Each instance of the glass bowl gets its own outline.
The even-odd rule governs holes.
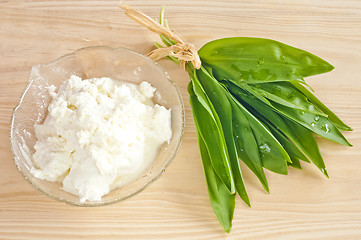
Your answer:
[[[154,61],[142,55],[127,49],[121,48],[116,49],[101,46],[83,48],[62,57],[48,64],[35,65],[32,69],[30,80],[13,112],[11,122],[10,139],[16,165],[27,181],[36,189],[49,197],[72,205],[83,206],[97,206],[106,205],[126,199],[138,193],[148,186],[155,180],[162,175],[165,169],[175,156],[179,148],[184,130],[184,108],[182,98],[179,90],[175,83],[171,81],[167,72]],[[157,156],[149,168],[134,181],[112,191],[108,194],[103,196],[101,202],[80,202],[79,197],[62,190],[62,183],[42,180],[35,177],[29,172],[33,166],[32,156],[34,152],[34,146],[37,140],[34,131],[34,125],[42,122],[47,114],[47,108],[51,100],[48,90],[48,86],[53,85],[58,88],[64,81],[69,79],[71,75],[77,75],[83,79],[104,77],[108,77],[116,80],[125,79],[129,82],[138,84],[143,81],[148,81],[157,91],[153,100],[157,103],[171,109],[172,137],[168,143],[163,144]]]

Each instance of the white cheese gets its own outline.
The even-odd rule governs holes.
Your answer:
[[[171,127],[171,110],[153,103],[152,100],[155,90],[149,83],[143,82],[139,85],[117,82],[109,78],[98,78],[83,80],[76,76],[72,76],[69,80],[64,83],[56,95],[54,88],[48,88],[53,99],[48,108],[48,114],[43,123],[35,126],[35,132],[38,140],[35,146],[35,152],[33,156],[35,166],[31,171],[33,175],[41,179],[63,182],[63,190],[79,196],[81,202],[90,201],[100,201],[102,196],[108,193],[113,189],[128,183],[138,177],[150,164],[157,154],[161,145],[170,140],[172,134]]]

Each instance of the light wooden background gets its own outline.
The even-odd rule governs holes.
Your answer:
[[[318,139],[330,176],[328,181],[314,166],[303,164],[303,171],[291,169],[288,176],[281,176],[268,172],[271,194],[266,194],[252,174],[246,170],[245,176],[252,204],[252,209],[237,201],[233,229],[230,235],[223,233],[209,204],[186,88],[189,78],[179,67],[165,60],[160,61],[181,89],[186,107],[186,125],[184,139],[178,155],[162,177],[142,193],[126,201],[109,206],[96,208],[77,208],[51,200],[39,193],[26,183],[14,165],[8,138],[10,116],[28,80],[32,65],[51,61],[80,47],[103,44],[113,47],[125,47],[145,54],[152,49],[152,41],[159,38],[127,17],[117,7],[118,1],[0,1],[0,239],[229,239],[288,239],[361,239],[361,30],[361,0],[245,0],[205,1],[178,0],[160,1],[125,1],[153,17],[157,17],[162,3],[166,5],[166,15],[172,28],[198,47],[213,39],[231,36],[248,36],[272,38],[312,52],[331,62],[336,68],[333,72],[307,79],[316,91],[316,95],[341,117],[345,122],[354,128],[354,132],[344,134],[354,145],[353,149]]]

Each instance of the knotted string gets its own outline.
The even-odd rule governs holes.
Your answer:
[[[122,2],[119,7],[125,10],[125,14],[133,19],[150,30],[161,35],[163,35],[177,42],[176,44],[168,47],[159,48],[154,50],[150,52],[147,56],[154,60],[158,60],[164,57],[170,56],[175,57],[180,61],[181,66],[185,69],[186,62],[192,62],[193,66],[198,70],[201,66],[201,62],[197,51],[193,45],[184,41],[182,38],[172,31],[164,26],[160,24],[145,14],[139,11],[134,9],[127,5]]]

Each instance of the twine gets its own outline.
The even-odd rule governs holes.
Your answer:
[[[180,62],[180,63],[184,70],[186,62],[191,62],[196,69],[199,69],[201,66],[201,62],[198,54],[193,44],[188,43],[184,41],[181,37],[174,32],[162,25],[157,22],[145,14],[137,10],[130,7],[122,2],[119,7],[125,10],[125,14],[147,28],[152,31],[158,34],[163,35],[177,42],[177,44],[167,47],[159,48],[154,50],[150,52],[147,56],[154,60],[158,60],[165,57],[169,56],[176,57]]]

